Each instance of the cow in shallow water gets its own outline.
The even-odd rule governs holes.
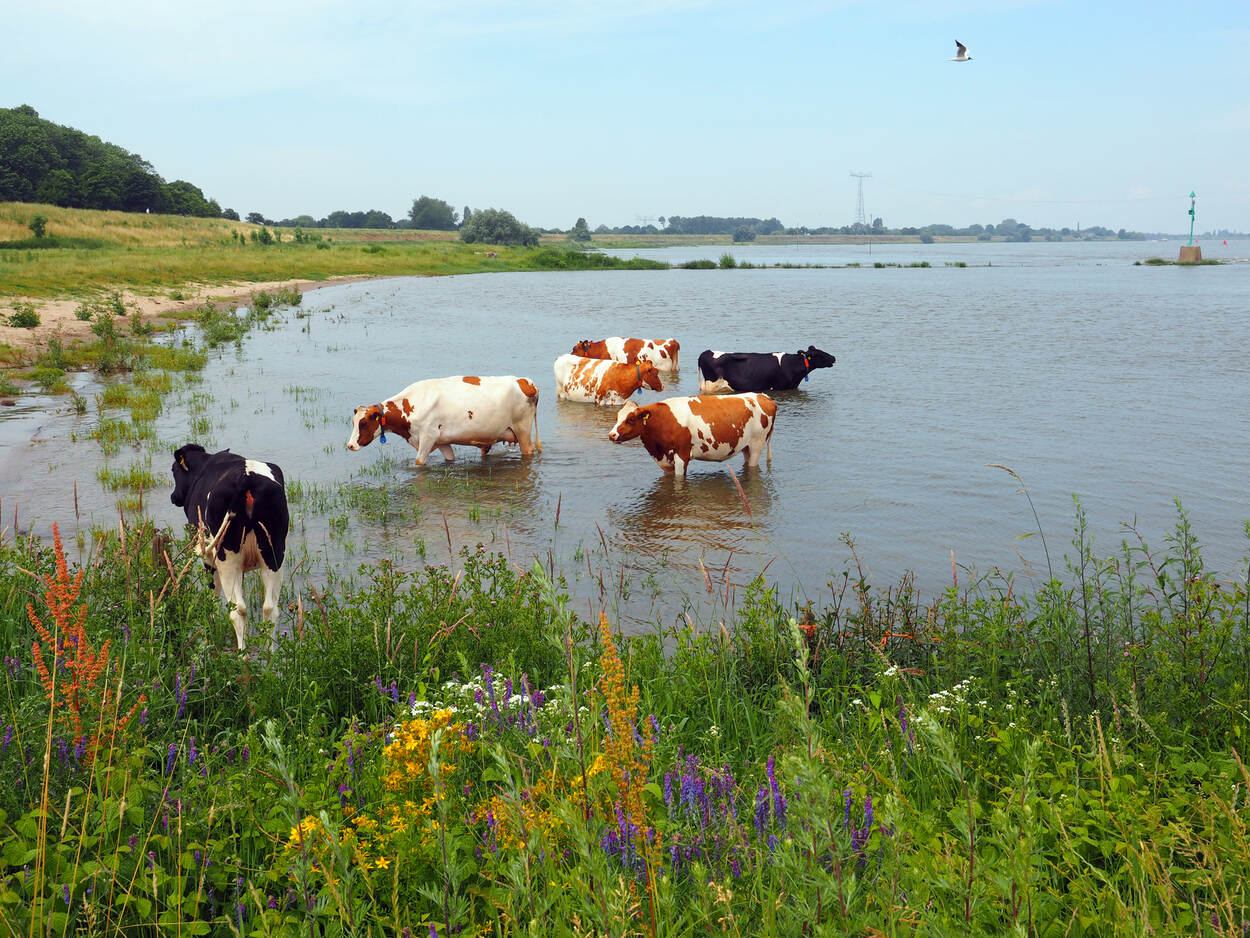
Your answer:
[[[619,443],[637,437],[662,470],[684,475],[690,462],[695,460],[724,461],[741,451],[746,466],[757,466],[763,453],[771,463],[770,444],[775,425],[776,403],[764,394],[749,393],[740,395],[677,397],[642,406],[629,401],[619,411],[616,424],[609,433],[609,440]]]
[[[706,350],[699,355],[700,393],[723,391],[742,392],[780,390],[794,390],[814,369],[831,367],[836,361],[835,356],[810,345],[807,350],[794,353],[728,353]]]
[[[660,371],[677,371],[680,345],[675,339],[657,340],[647,340],[634,338],[610,337],[602,340],[583,340],[573,347],[571,354],[584,357],[613,360],[631,364],[639,360],[650,361]]]
[[[663,391],[663,385],[657,370],[650,361],[640,360],[632,364],[565,354],[556,359],[554,366],[559,398],[618,407],[645,386],[657,391]]]
[[[484,457],[495,443],[518,444],[523,455],[542,451],[536,420],[539,391],[528,378],[511,376],[457,376],[419,381],[378,404],[355,407],[347,448],[356,451],[369,444],[375,437],[385,444],[388,431],[404,439],[416,450],[415,464],[423,466],[432,451],[437,448],[448,462],[455,459],[452,444],[477,446]]]
[[[247,609],[243,589],[243,574],[258,568],[264,585],[263,617],[276,625],[289,516],[282,470],[276,464],[247,459],[226,449],[210,455],[199,444],[189,444],[176,450],[172,467],[174,490],[169,498],[174,505],[183,508],[189,522],[196,527],[195,550],[213,576],[215,589],[230,603],[229,614],[240,651],[244,649],[247,630]]]

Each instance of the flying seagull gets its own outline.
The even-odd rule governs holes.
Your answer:
[[[957,40],[956,41],[957,53],[955,57],[949,60],[955,62],[963,62],[970,61],[971,57],[967,53],[966,46]]]

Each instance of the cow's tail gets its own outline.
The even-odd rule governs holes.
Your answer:
[[[532,428],[532,439],[534,451],[538,453],[542,453],[542,444],[539,436],[538,419],[538,395],[537,391],[531,400],[531,406],[533,411],[531,424]]]

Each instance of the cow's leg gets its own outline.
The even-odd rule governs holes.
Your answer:
[[[446,461],[451,462],[455,460],[455,454],[451,445],[445,443],[439,445],[438,448]]]
[[[412,437],[410,442],[416,450],[417,454],[415,460],[416,465],[424,466],[430,454],[434,448],[434,436],[427,434],[419,434]]]
[[[271,644],[276,646],[279,603],[282,578],[281,569],[273,570],[262,564],[259,569],[264,588],[264,599],[262,611],[263,617],[272,624],[271,635]]]
[[[483,445],[479,445],[482,457],[486,457],[491,449],[493,444],[487,444]]]
[[[230,619],[236,635],[237,645],[240,651],[244,650],[247,631],[247,611],[243,589],[242,555],[228,553],[226,559],[218,562],[217,573],[220,581],[222,593],[228,605]]]

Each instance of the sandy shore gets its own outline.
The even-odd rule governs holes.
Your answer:
[[[49,338],[59,337],[65,345],[91,339],[90,323],[78,319],[75,314],[82,300],[36,300],[17,297],[5,301],[6,305],[0,307],[0,346],[7,345],[16,352],[21,362],[28,362],[47,347]],[[122,301],[129,314],[136,310],[145,321],[199,307],[208,302],[227,302],[243,301],[262,290],[295,289],[301,292],[327,286],[375,278],[367,276],[346,276],[317,281],[293,280],[206,285],[202,284],[188,284],[168,292],[179,294],[179,299],[121,291]],[[41,318],[40,325],[32,329],[8,326],[8,317],[13,313],[15,303],[29,302]]]

